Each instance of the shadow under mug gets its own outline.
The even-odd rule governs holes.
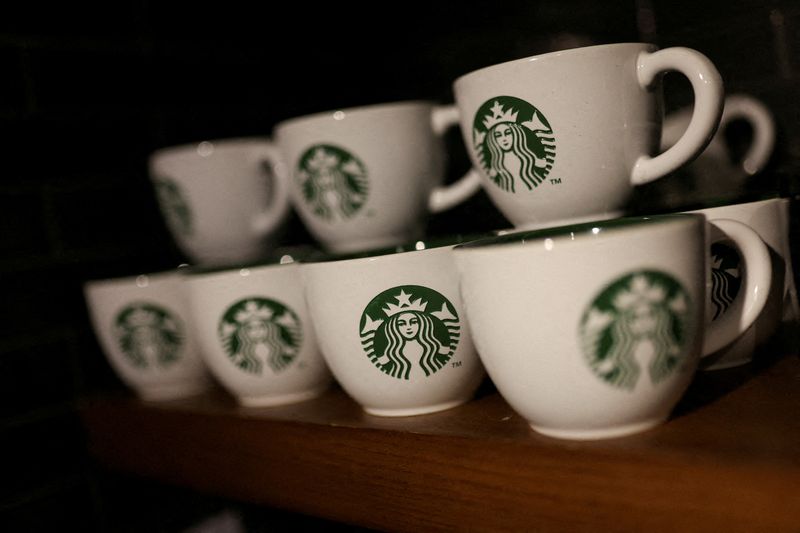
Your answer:
[[[492,201],[513,225],[520,228],[533,228],[619,217],[636,186],[661,178],[690,161],[705,148],[719,124],[723,100],[722,79],[713,64],[702,53],[686,48],[657,49],[653,44],[625,43],[585,47],[544,54],[487,67],[459,77],[453,85],[465,145],[475,168],[481,170],[482,184]],[[688,77],[694,91],[695,103],[691,122],[682,137],[668,150],[656,156],[662,118],[661,75],[673,69]]]
[[[703,215],[666,215],[656,217],[621,219],[510,234],[456,247],[455,259],[461,275],[462,293],[472,333],[486,370],[503,397],[537,432],[564,439],[601,439],[644,431],[666,420],[692,379],[701,355],[711,353],[732,342],[750,326],[764,307],[771,278],[768,251],[756,234],[745,225],[727,220],[708,223]],[[746,258],[747,276],[735,305],[740,311],[704,327],[707,278],[711,275],[706,261],[710,227],[736,242]]]
[[[457,114],[453,106],[441,106],[425,101],[409,101],[350,108],[294,118],[282,122],[275,127],[274,137],[288,166],[293,206],[310,233],[329,251],[344,253],[402,244],[422,236],[428,213],[446,210],[466,200],[480,188],[479,177],[473,170],[451,185],[442,186],[446,156],[442,137],[448,128],[458,124]]]
[[[161,149],[151,155],[149,161],[150,175],[163,216],[179,248],[196,264],[226,264],[255,260],[265,256],[276,243],[278,235],[289,213],[288,189],[277,150],[267,138],[242,138],[210,141]]]

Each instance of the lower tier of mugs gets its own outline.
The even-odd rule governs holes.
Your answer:
[[[337,387],[317,399],[278,408],[243,408],[221,391],[171,402],[149,403],[122,394],[89,398],[80,409],[92,454],[102,464],[113,469],[230,498],[382,530],[633,530],[796,531],[800,520],[800,366],[796,330],[782,334],[783,340],[761,350],[753,364],[723,371],[700,373],[668,422],[649,431],[623,438],[584,442],[554,440],[534,433],[487,382],[473,401],[448,411],[416,417],[384,418],[367,415]]]

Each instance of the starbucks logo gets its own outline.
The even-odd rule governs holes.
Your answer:
[[[189,236],[193,233],[193,219],[191,211],[181,189],[177,183],[167,178],[161,177],[154,181],[157,198],[168,224],[178,235]]]
[[[162,307],[147,303],[135,303],[124,308],[117,316],[114,322],[114,330],[120,347],[123,353],[134,366],[142,368],[166,367],[176,362],[179,358],[185,335],[183,326],[178,318]]]
[[[740,256],[734,248],[722,243],[714,243],[711,248],[712,264],[712,280],[711,301],[714,307],[714,314],[712,320],[719,318],[730,306],[736,297],[741,287],[741,263]]]
[[[543,114],[528,102],[512,96],[499,96],[488,100],[477,111],[474,119],[473,142],[477,158],[484,171],[497,186],[508,192],[515,192],[523,186],[530,191],[542,183],[553,167],[555,155],[555,139],[552,129]]]
[[[320,144],[307,149],[300,158],[297,173],[304,199],[314,214],[328,221],[339,219],[344,220],[352,217],[366,203],[368,188],[366,167],[356,156],[341,148],[332,145]]]
[[[615,387],[628,390],[634,390],[642,371],[642,367],[646,367],[651,381],[654,385],[663,381],[677,369],[685,356],[684,348],[690,337],[691,315],[689,296],[677,280],[665,273],[647,270],[630,273],[613,282],[596,297],[582,317],[579,328],[583,354],[591,370],[600,378]]]
[[[286,306],[274,300],[258,297],[251,297],[239,301],[229,307],[220,320],[218,331],[223,347],[231,361],[244,372],[261,375],[266,365],[276,374],[288,367],[297,356],[302,340],[302,325],[296,314]]]
[[[448,364],[456,349],[460,336],[460,325],[456,310],[446,298],[436,291],[422,286],[406,285],[384,291],[371,300],[363,312],[360,323],[360,331],[362,346],[371,362],[383,372],[395,378],[408,380],[419,375],[419,368],[427,378]]]

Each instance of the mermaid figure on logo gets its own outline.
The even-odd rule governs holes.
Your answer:
[[[642,366],[647,367],[652,383],[657,384],[665,379],[677,366],[682,355],[682,344],[685,339],[684,322],[687,306],[683,292],[669,296],[666,288],[651,280],[644,273],[635,276],[612,296],[608,312],[593,308],[584,320],[584,351],[594,372],[612,385],[633,391],[639,378]]]
[[[715,308],[712,320],[716,320],[723,315],[733,302],[741,287],[740,259],[736,250],[723,243],[714,243],[711,248],[712,262],[712,279],[711,302]]]
[[[183,339],[179,325],[164,310],[148,304],[139,304],[124,310],[118,317],[116,327],[117,333],[122,350],[135,366],[145,368],[159,366],[165,366],[178,359],[178,352]]]
[[[330,220],[337,218],[346,219],[352,217],[365,201],[367,189],[365,170],[355,159],[343,150],[330,146],[315,146],[301,158],[299,175],[302,181],[302,189],[304,197],[311,206],[312,212],[325,219]]]
[[[424,312],[414,311],[408,311],[398,314],[392,315],[386,323],[385,331],[388,342],[383,358],[378,359],[378,363],[383,371],[395,377],[401,376],[407,379],[411,368],[411,361],[416,361],[423,370],[426,376],[430,375],[447,363],[450,358],[450,347],[442,344],[434,335],[434,326],[433,319]]]
[[[552,131],[535,109],[526,104],[532,116],[526,122],[519,118],[519,112],[509,105],[506,109],[499,100],[512,100],[509,96],[492,100],[493,106],[483,112],[479,110],[476,120],[476,128],[474,133],[475,147],[479,158],[490,178],[505,191],[516,192],[517,184],[521,182],[528,190],[532,190],[542,183],[552,167],[555,151],[552,136]]]
[[[260,374],[265,365],[277,372],[287,367],[295,357],[296,353],[293,345],[299,340],[299,333],[292,318],[287,315],[277,316],[273,309],[254,300],[241,302],[226,313],[227,321],[223,321],[221,331],[225,348],[234,364],[246,372]]]
[[[192,235],[193,231],[193,217],[192,212],[179,185],[174,181],[165,177],[160,177],[155,179],[155,189],[160,206],[166,217],[167,222],[174,231],[181,235],[188,236]]]
[[[452,306],[442,295],[428,288],[417,286],[403,286],[384,291],[373,300],[363,314],[360,333],[363,347],[372,363],[384,373],[395,378],[407,380],[413,378],[415,368],[420,368],[426,377],[433,375],[450,361],[457,347],[460,336],[459,320]]]

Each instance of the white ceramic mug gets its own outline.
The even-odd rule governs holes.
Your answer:
[[[726,97],[719,129],[705,150],[692,162],[679,172],[652,184],[642,191],[643,197],[634,202],[649,205],[648,210],[659,209],[680,209],[721,198],[737,198],[745,193],[749,177],[763,170],[769,161],[775,146],[776,128],[772,114],[763,103],[749,95],[737,94]],[[752,139],[741,162],[733,162],[725,138],[724,132],[727,125],[736,120],[746,121],[752,127]],[[661,144],[661,150],[667,150],[678,141],[690,122],[691,110],[684,109],[668,116],[664,122]]]
[[[756,201],[705,208],[694,212],[704,214],[709,220],[728,219],[746,224],[756,232],[769,248],[772,265],[772,282],[765,307],[751,327],[733,343],[703,360],[701,367],[706,370],[723,369],[747,363],[752,359],[755,348],[769,340],[776,332],[782,320],[796,321],[798,317],[796,289],[794,283],[789,237],[789,200],[784,198],[771,198]],[[744,263],[734,243],[721,241],[713,244],[710,251],[712,272],[709,307],[707,320],[712,321],[727,313],[728,309],[739,293],[744,275]]]
[[[243,138],[210,141],[161,149],[150,155],[149,170],[162,213],[172,234],[181,250],[194,262],[201,264],[226,264],[255,260],[269,253],[289,212],[288,188],[277,150],[267,138]]]
[[[435,248],[313,263],[303,265],[306,294],[313,322],[325,359],[338,382],[368,413],[381,416],[406,416],[424,414],[454,407],[469,400],[481,382],[484,372],[470,337],[467,319],[463,311],[451,246]]]
[[[242,405],[254,407],[274,406],[307,400],[322,394],[332,382],[332,378],[321,356],[305,302],[298,263],[277,263],[216,270],[208,269],[193,269],[187,273],[184,284],[188,297],[202,355],[213,375]]]
[[[700,53],[686,48],[657,49],[653,44],[629,43],[579,48],[530,57],[484,68],[462,76],[453,83],[465,143],[475,168],[481,171],[484,188],[500,211],[517,227],[533,228],[620,216],[635,186],[656,180],[690,161],[704,149],[719,124],[722,105],[722,80],[712,63]],[[661,74],[674,69],[688,77],[694,90],[695,104],[691,122],[681,139],[665,152],[655,156],[661,131]]]
[[[689,385],[701,354],[714,352],[742,334],[763,309],[772,276],[768,250],[755,233],[745,225],[727,220],[712,223],[742,249],[748,271],[743,290],[735,305],[741,312],[711,323],[704,332],[708,248],[707,223],[702,215],[668,215],[654,218],[622,219],[511,234],[455,248],[455,258],[461,275],[462,293],[476,346],[487,371],[503,397],[539,433],[566,439],[601,439],[643,431],[664,421]]]
[[[718,132],[707,147],[689,167],[693,169],[701,164],[696,170],[702,173],[714,172],[718,176],[724,176],[731,180],[755,174],[765,167],[774,150],[776,133],[776,126],[771,113],[764,103],[753,97],[745,94],[736,94],[725,97],[723,111]],[[734,166],[730,161],[729,148],[726,146],[723,133],[726,126],[735,120],[743,120],[749,123],[753,131],[753,138],[741,162]],[[691,110],[682,110],[668,116],[664,122],[661,145],[661,150],[666,150],[676,143],[688,126],[691,118]]]
[[[146,400],[166,400],[198,394],[210,388],[212,381],[201,359],[195,343],[195,337],[181,285],[181,275],[176,271],[132,277],[90,281],[83,286],[93,328],[100,344],[112,368],[124,383]]]
[[[428,213],[445,210],[465,200],[480,188],[478,175],[472,170],[454,184],[443,188],[445,154],[442,136],[448,128],[459,123],[454,106],[444,107],[425,101],[411,101],[367,106],[321,113],[287,120],[275,126],[275,137],[292,175],[291,193],[294,207],[311,234],[328,249],[335,252],[349,252],[396,245],[421,237]]]

